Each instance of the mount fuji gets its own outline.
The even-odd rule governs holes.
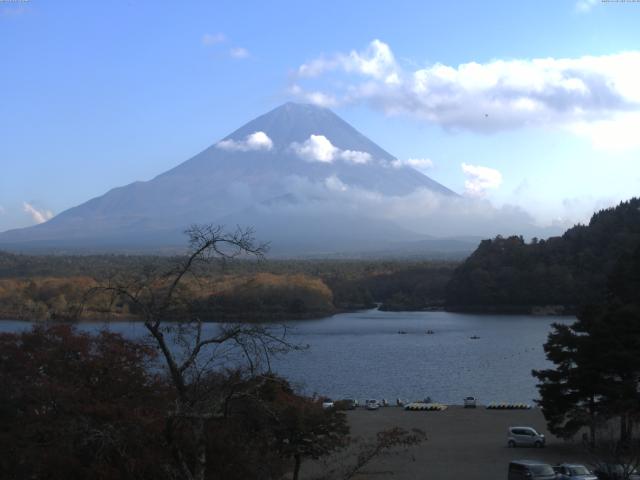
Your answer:
[[[233,228],[237,225],[254,227],[257,239],[271,242],[273,251],[280,254],[320,254],[332,252],[378,251],[406,244],[428,244],[431,237],[395,223],[392,215],[378,216],[369,202],[358,202],[364,198],[383,205],[386,199],[402,198],[417,191],[425,192],[439,199],[460,199],[457,194],[425,175],[399,161],[328,109],[306,104],[287,103],[251,121],[192,158],[148,181],[141,181],[112,189],[103,195],[64,211],[45,223],[0,234],[0,247],[15,249],[143,250],[181,247],[185,245],[184,229],[194,223],[214,223]]]

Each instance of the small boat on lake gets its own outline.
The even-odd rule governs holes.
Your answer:
[[[425,332],[425,333],[429,335],[431,335],[435,333],[433,330],[430,329]]]
[[[474,336],[470,336],[469,338],[474,340],[479,339],[480,339],[480,337],[476,335],[472,335]]]

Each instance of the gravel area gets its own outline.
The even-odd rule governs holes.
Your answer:
[[[396,407],[380,408],[377,412],[360,409],[348,412],[352,435],[372,439],[378,431],[397,426],[407,429],[420,428],[427,434],[427,441],[410,449],[405,454],[384,456],[372,462],[358,478],[384,479],[485,480],[506,479],[509,461],[517,459],[528,459],[541,460],[551,464],[564,462],[589,463],[579,443],[569,443],[556,438],[547,432],[542,412],[536,408],[528,410],[489,410],[480,406],[475,409],[466,409],[460,406],[450,406],[447,410],[440,412],[412,412]],[[547,436],[547,447],[542,449],[528,448],[508,448],[506,442],[508,426],[530,426]]]

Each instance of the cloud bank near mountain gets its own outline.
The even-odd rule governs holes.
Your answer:
[[[488,133],[533,126],[558,127],[582,135],[595,135],[602,128],[592,129],[588,127],[603,122],[640,125],[640,51],[630,51],[607,55],[570,58],[498,59],[482,63],[472,62],[455,65],[436,63],[421,68],[407,69],[400,65],[388,44],[375,39],[365,50],[319,57],[298,67],[290,91],[294,96],[323,105],[365,104],[391,115],[408,115],[449,129]],[[599,145],[607,143],[600,132]]]
[[[526,211],[520,207],[512,205],[496,207],[488,200],[479,196],[469,197],[443,195],[425,188],[417,189],[404,195],[387,195],[350,184],[336,175],[329,176],[323,181],[314,181],[302,176],[292,175],[282,179],[281,187],[294,201],[270,203],[261,205],[260,210],[263,214],[323,216],[329,218],[335,215],[347,214],[363,218],[392,222],[405,229],[419,234],[440,237],[468,235],[491,236],[515,232],[532,236],[546,234],[536,224],[534,218]]]
[[[498,188],[502,183],[502,174],[498,170],[488,167],[463,163],[461,166],[462,170],[466,177],[465,184],[465,193],[471,197],[484,197],[488,190]]]
[[[39,209],[27,202],[23,202],[23,211],[29,215],[32,219],[35,224],[41,224],[53,218],[54,214],[49,210],[43,209]]]

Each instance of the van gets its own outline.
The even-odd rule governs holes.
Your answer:
[[[539,461],[529,460],[518,460],[510,462],[508,472],[508,480],[556,480],[556,473],[551,465]]]

